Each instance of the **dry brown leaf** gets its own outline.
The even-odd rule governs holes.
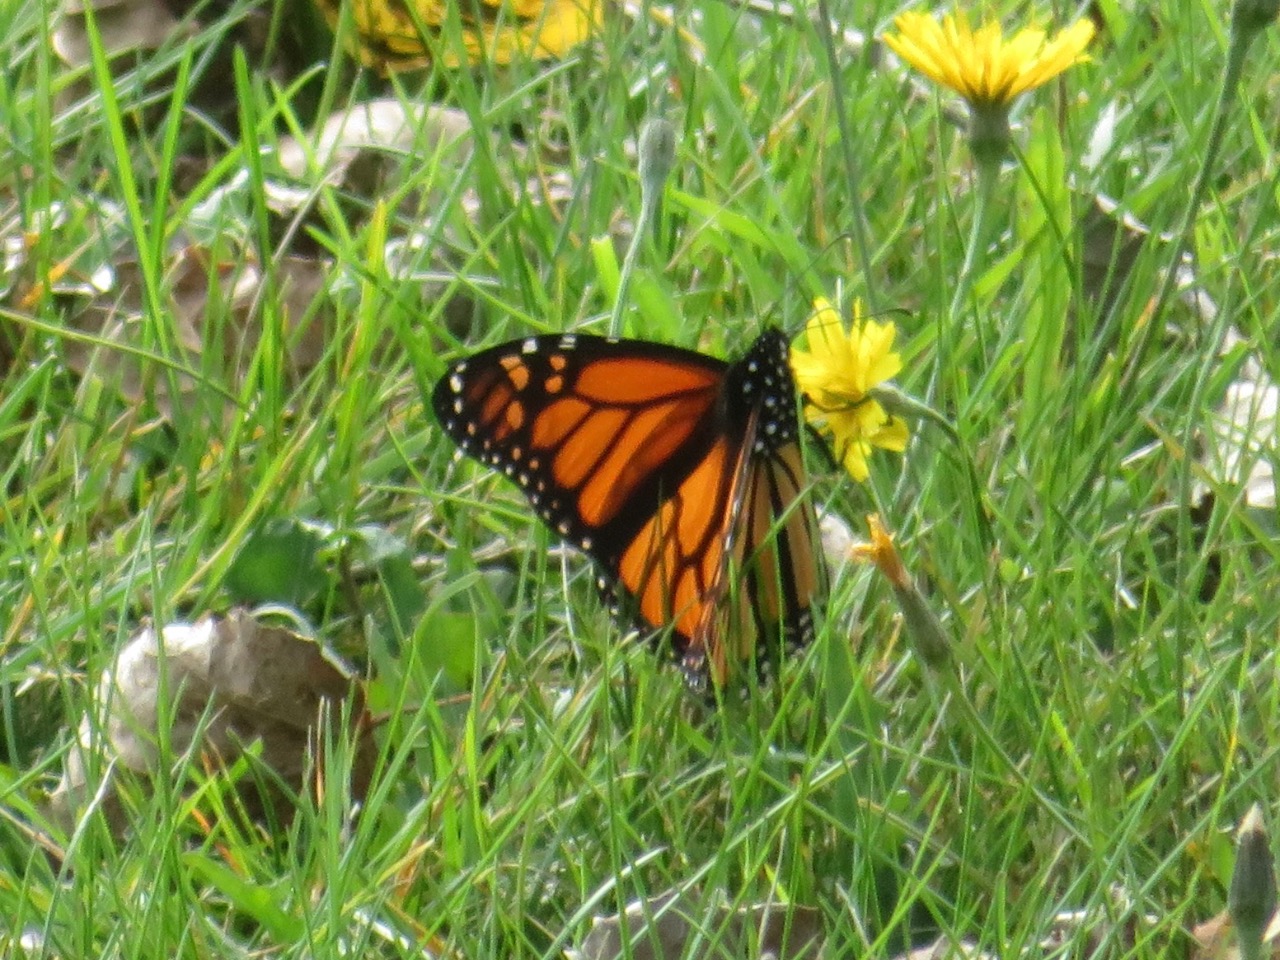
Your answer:
[[[805,960],[818,957],[823,942],[822,915],[812,908],[771,903],[756,904],[732,910],[726,906],[715,908],[709,920],[704,907],[682,893],[667,893],[646,901],[632,902],[621,916],[596,917],[579,948],[565,951],[570,960],[613,960],[627,955],[637,960],[675,960],[688,955],[687,946],[696,939],[700,946],[697,955],[711,960],[755,956],[771,956],[780,960]],[[622,937],[629,939],[630,952],[626,954]]]
[[[162,0],[63,0],[60,12],[53,25],[50,40],[53,51],[69,67],[85,67],[91,62],[91,51],[86,20],[86,7],[93,16],[106,54],[110,56],[129,50],[153,50],[159,47],[181,28],[186,35],[194,35],[195,24],[183,26],[170,12]]]
[[[188,241],[169,255],[160,282],[161,323],[168,339],[163,351],[156,348],[151,308],[139,263],[129,258],[123,211],[101,197],[84,198],[71,210],[55,204],[43,217],[6,217],[0,228],[4,256],[3,293],[21,312],[30,312],[45,296],[69,297],[66,357],[72,371],[102,380],[133,402],[151,398],[167,416],[186,414],[200,389],[197,371],[208,371],[233,387],[252,359],[261,338],[265,286],[261,263],[252,251],[257,238],[247,227],[251,202],[247,175],[240,174],[206,195],[177,236]],[[327,348],[332,295],[357,297],[356,278],[308,243],[307,221],[329,215],[318,204],[317,178],[336,186],[340,197],[375,199],[390,173],[405,163],[429,163],[440,175],[423,179],[423,191],[402,194],[397,217],[388,217],[389,236],[383,258],[389,275],[419,295],[426,311],[441,311],[449,328],[466,329],[475,310],[471,291],[486,284],[484,276],[469,275],[463,284],[454,279],[471,246],[470,238],[455,239],[457,217],[481,217],[481,202],[472,190],[449,200],[433,191],[452,190],[476,143],[469,118],[459,111],[386,99],[358,105],[330,117],[307,140],[282,139],[275,157],[281,176],[264,183],[273,234],[282,238],[273,258],[272,321],[281,324],[285,363],[294,383],[312,370]],[[520,186],[512,173],[512,191],[559,209],[575,195],[574,185],[566,174],[547,170],[540,178]],[[57,261],[47,276],[31,276],[29,252],[34,229],[44,233]],[[352,200],[347,228],[357,227],[371,208],[362,200]],[[69,222],[76,229],[66,239],[56,233]],[[502,154],[514,163],[522,159],[519,150]],[[440,224],[432,216],[451,203]],[[403,224],[421,228],[405,235]],[[84,240],[88,222],[93,243]],[[15,333],[3,349],[18,341]]]
[[[1202,462],[1208,475],[1221,485],[1242,487],[1246,506],[1273,510],[1276,505],[1276,488],[1274,466],[1280,455],[1277,437],[1280,432],[1280,388],[1255,361],[1245,365],[1239,377],[1227,387],[1222,401],[1210,421]]]
[[[114,225],[125,217],[121,208],[102,197],[84,195],[52,202],[46,207],[24,212],[14,208],[7,210],[0,224],[0,300],[19,310],[29,310],[45,295],[94,296],[106,289],[110,282],[110,271],[100,265],[100,258],[89,243],[68,239],[72,224],[82,221],[90,225],[97,236],[110,236]],[[31,251],[43,242],[58,252],[58,262],[47,265],[45,274],[39,274]]]
[[[1080,221],[1082,289],[1086,296],[1097,302],[1099,315],[1107,315],[1124,286],[1143,247],[1153,241],[1152,231],[1108,197],[1099,194],[1094,196]],[[1153,238],[1163,242],[1162,236]]]
[[[1207,425],[1198,459],[1210,484],[1198,479],[1193,496],[1198,501],[1215,492],[1211,484],[1242,488],[1244,503],[1250,507],[1272,510],[1276,505],[1275,463],[1280,457],[1280,388],[1268,373],[1259,355],[1261,349],[1235,327],[1227,327],[1219,355],[1224,358],[1244,357],[1234,381],[1227,386],[1222,399]],[[1194,309],[1206,329],[1218,314],[1217,306],[1203,292],[1198,291]]]
[[[224,618],[207,617],[195,623],[171,623],[159,631],[146,627],[126,645],[99,683],[95,694],[102,719],[85,718],[67,758],[64,776],[52,798],[53,810],[67,823],[73,822],[89,799],[89,769],[107,770],[116,765],[139,774],[159,774],[158,724],[162,715],[173,722],[165,733],[171,755],[178,756],[195,747],[214,767],[231,764],[254,747],[258,760],[293,790],[302,789],[304,774],[315,764],[316,722],[336,723],[343,701],[348,701],[357,744],[351,786],[352,796],[362,797],[369,783],[375,750],[358,685],[314,643],[280,627],[263,625],[243,611],[233,611]],[[117,827],[123,826],[118,806],[107,810]],[[99,788],[105,797],[112,794],[109,775]],[[246,807],[256,809],[260,797],[246,796]]]
[[[112,71],[117,76],[138,67],[138,78],[159,94],[155,103],[129,115],[147,126],[164,121],[177,63],[156,52],[177,50],[187,43],[198,47],[197,64],[184,91],[184,102],[189,112],[200,114],[207,123],[234,130],[239,105],[234,84],[230,82],[238,49],[258,73],[267,75],[285,87],[311,69],[323,54],[316,49],[315,34],[298,8],[310,0],[275,0],[271,3],[233,3],[228,0],[62,0],[51,28],[51,47],[72,75],[72,82],[58,87],[58,103],[66,108],[94,92],[88,76],[92,60],[90,16],[98,31]]]
[[[933,943],[923,947],[914,948],[901,956],[902,960],[998,960],[998,955],[983,951],[968,942],[955,943],[945,938],[940,938]]]
[[[1192,933],[1194,948],[1189,960],[1239,960],[1240,954],[1232,922],[1228,912],[1224,910],[1215,916],[1193,928]],[[1272,919],[1264,938],[1264,943],[1269,945],[1268,956],[1275,960],[1280,960],[1280,913]]]
[[[86,337],[67,340],[66,357],[69,368],[82,375],[97,377],[134,402],[153,391],[159,408],[169,415],[186,410],[197,385],[192,375],[183,370],[198,370],[213,333],[221,354],[218,359],[238,374],[250,360],[260,339],[262,275],[257,263],[227,264],[212,263],[205,249],[188,247],[176,253],[165,275],[178,370],[171,381],[161,364],[140,359],[137,351],[147,342],[143,332],[146,321],[142,270],[134,260],[115,264],[112,283],[85,308],[69,315],[69,325]],[[309,371],[323,357],[325,324],[312,305],[327,287],[329,266],[324,260],[302,257],[282,257],[275,266],[280,296],[274,300],[287,346],[286,367],[296,379]],[[177,385],[178,396],[171,395],[171,385]]]
[[[1117,951],[1120,947],[1131,948],[1140,941],[1150,943],[1150,931],[1159,924],[1159,917],[1142,911],[1124,886],[1115,883],[1107,891],[1108,904],[1097,904],[1086,909],[1062,911],[1055,916],[1051,932],[1041,942],[1041,948],[1055,955],[1067,945],[1074,945],[1082,956],[1102,956],[1106,950]]]
[[[474,139],[471,121],[465,112],[456,109],[392,99],[379,99],[354,104],[329,116],[305,142],[290,137],[281,140],[277,153],[277,161],[284,172],[297,179],[311,181],[313,165],[324,172],[324,180],[346,184],[348,167],[370,154],[384,158],[395,154],[402,160],[413,154],[417,162],[446,160],[450,165],[461,164],[470,155]]]

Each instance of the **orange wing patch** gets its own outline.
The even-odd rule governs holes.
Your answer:
[[[802,498],[804,473],[799,448],[794,445],[780,451],[774,459],[753,472],[750,492],[744,506],[743,529],[743,556],[749,560],[757,616],[767,624],[781,623],[797,605],[805,605],[818,590],[819,578],[814,551],[816,523],[811,505]],[[780,589],[790,590],[793,596],[782,596]],[[783,570],[791,571],[784,580]]]
[[[548,449],[556,447],[592,413],[592,407],[576,397],[566,397],[555,401],[539,413],[533,425],[530,440],[531,445],[540,449]]]
[[[636,489],[667,461],[690,437],[714,402],[714,393],[706,391],[670,400],[655,408],[633,409],[622,406],[592,406],[578,399],[557,400],[537,417],[531,433],[531,446],[536,450],[554,451],[553,476],[559,486],[578,493],[578,513],[587,525],[599,527],[615,519]]]
[[[607,404],[652,404],[666,398],[715,389],[719,386],[720,377],[704,368],[692,366],[677,367],[668,362],[639,358],[620,358],[605,360],[597,360],[581,372],[574,385],[579,395]]]
[[[739,467],[740,453],[722,437],[631,543],[620,559],[619,580],[636,599],[642,619],[656,629],[670,622],[681,643],[680,649],[694,643],[708,610],[714,607],[723,575],[725,539],[723,521],[728,513],[732,476]]]
[[[553,475],[557,484],[568,489],[578,489],[609,451],[613,439],[624,427],[628,418],[627,412],[619,409],[595,410],[577,426],[555,453]]]

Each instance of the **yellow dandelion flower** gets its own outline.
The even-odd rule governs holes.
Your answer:
[[[1088,20],[1080,20],[1050,39],[1043,29],[1022,29],[1006,41],[999,22],[989,22],[973,31],[965,13],[947,14],[940,23],[932,16],[908,11],[894,19],[898,34],[884,34],[883,41],[899,56],[930,79],[959,93],[976,109],[1008,106],[1018,95],[1042,85],[1075,64],[1089,60],[1084,51],[1094,36],[1094,25]]]
[[[904,420],[890,415],[871,394],[873,388],[896,375],[902,368],[901,356],[892,350],[895,326],[862,319],[860,302],[854,301],[852,328],[846,333],[839,313],[823,298],[818,298],[805,330],[809,350],[792,347],[790,361],[797,385],[805,399],[805,418],[817,428],[831,435],[837,456],[854,479],[865,482],[869,475],[867,460],[875,447],[900,452],[905,449],[909,431]]]

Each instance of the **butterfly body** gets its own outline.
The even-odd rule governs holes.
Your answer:
[[[788,367],[788,342],[778,330],[765,330],[743,357],[732,364],[700,353],[649,342],[576,335],[532,337],[491,348],[455,364],[433,391],[433,406],[439,422],[465,453],[503,472],[519,485],[545,523],[598,562],[605,583],[653,630],[670,624],[675,648],[688,675],[723,681],[733,662],[751,657],[759,636],[781,631],[789,646],[804,644],[812,634],[810,607],[820,577],[813,545],[812,510],[801,496],[807,486],[799,449],[795,387]]]

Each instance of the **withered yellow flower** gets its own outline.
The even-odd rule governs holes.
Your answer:
[[[948,637],[927,599],[921,592],[904,566],[892,537],[878,514],[866,516],[871,538],[869,543],[855,547],[850,555],[855,559],[874,563],[889,581],[902,611],[907,636],[915,651],[927,665],[937,669],[947,665],[951,659],[951,651]]]
[[[892,538],[878,514],[869,514],[866,518],[871,539],[867,543],[855,545],[850,554],[853,559],[869,562],[877,566],[896,590],[906,588],[911,584],[911,579],[904,566]]]
[[[354,36],[350,38],[353,53],[365,64],[382,72],[420,68],[435,62],[450,68],[487,61],[502,66],[520,57],[559,58],[594,34],[600,26],[604,0],[348,0]],[[339,24],[342,0],[314,0],[334,28]],[[461,51],[450,37],[450,21],[460,27]]]

